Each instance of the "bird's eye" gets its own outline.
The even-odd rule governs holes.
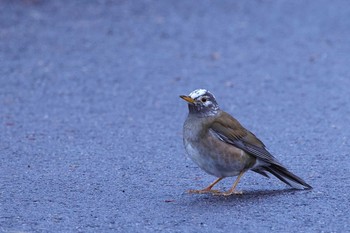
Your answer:
[[[201,100],[204,104],[207,100],[208,99],[203,97]]]

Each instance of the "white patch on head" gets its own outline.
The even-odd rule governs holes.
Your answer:
[[[204,94],[208,93],[208,91],[204,89],[198,89],[193,91],[188,95],[193,99],[195,99],[199,97],[199,96],[203,96]]]

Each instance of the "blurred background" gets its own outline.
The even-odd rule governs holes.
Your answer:
[[[84,1],[0,0],[0,232],[94,232],[98,231],[175,232],[221,232],[226,231],[245,232],[298,231],[313,232],[343,232],[349,228],[349,178],[350,66],[350,2],[345,0],[327,1],[298,0],[200,1],[116,1],[106,0]],[[227,198],[186,194],[185,190],[203,187],[214,179],[202,171],[186,158],[182,143],[182,125],[187,113],[187,106],[178,96],[199,88],[209,89],[215,95],[222,109],[230,113],[262,140],[276,157],[292,171],[303,178],[315,188],[311,191],[294,192],[276,179],[268,179],[251,173],[244,177],[238,187],[246,194]],[[219,187],[223,189],[230,187],[234,179],[227,178]]]

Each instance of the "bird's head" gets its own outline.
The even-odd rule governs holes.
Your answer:
[[[218,112],[219,108],[219,107],[213,94],[212,94],[208,91],[204,89],[198,89],[191,92],[188,96],[186,95],[181,95],[180,98],[181,98],[188,102],[189,111],[190,113],[204,115],[202,116],[214,115]]]

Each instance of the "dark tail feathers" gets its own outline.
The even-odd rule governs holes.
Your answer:
[[[263,170],[267,171],[275,176],[283,182],[292,187],[298,189],[312,189],[312,187],[304,181],[304,180],[290,172],[285,168],[283,166],[276,164],[271,164],[269,165],[260,167],[260,169],[255,169],[255,172],[257,172],[265,176],[267,176],[267,174]]]

